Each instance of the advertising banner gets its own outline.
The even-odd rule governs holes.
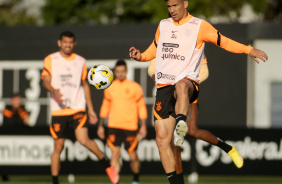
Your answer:
[[[281,175],[281,171],[282,157],[282,143],[281,130],[277,129],[266,130],[262,129],[244,129],[238,128],[234,129],[222,128],[208,128],[213,133],[223,139],[228,143],[235,146],[244,158],[244,168],[237,169],[228,155],[217,147],[200,140],[195,139],[187,136],[183,146],[181,155],[183,163],[184,173],[188,173],[195,171],[200,174],[257,175]],[[48,128],[32,128],[22,132],[16,131],[17,135],[12,135],[13,130],[0,129],[0,173],[13,174],[49,174],[50,161],[50,157],[53,150],[53,140],[48,131]],[[66,139],[64,149],[61,155],[62,166],[61,173],[64,174],[70,173],[81,174],[102,174],[105,172],[100,169],[99,163],[96,156],[75,140],[73,131],[69,130],[69,139]],[[140,141],[137,152],[141,163],[141,172],[144,174],[163,174],[164,172],[160,160],[158,149],[155,140],[155,133],[153,128],[149,128],[147,138]],[[96,127],[89,128],[89,136],[98,144],[99,148],[105,152],[108,157],[111,157],[110,149],[105,142],[97,138],[96,133]],[[123,166],[122,173],[127,174],[131,173],[129,165],[129,157],[126,151],[122,148],[121,157],[121,162]]]

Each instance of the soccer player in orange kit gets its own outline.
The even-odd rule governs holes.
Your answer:
[[[121,144],[124,143],[125,148],[128,152],[130,159],[130,164],[133,175],[133,179],[132,184],[138,184],[139,182],[140,162],[137,155],[136,151],[138,143],[139,137],[145,138],[147,133],[146,124],[147,114],[147,110],[141,86],[136,82],[130,80],[126,78],[127,70],[126,62],[123,60],[118,60],[114,69],[114,73],[116,78],[113,82],[110,87],[104,90],[104,97],[100,112],[100,125],[97,134],[101,139],[105,139],[105,133],[103,125],[104,125],[105,118],[109,117],[108,122],[108,130],[107,143],[111,149],[112,152],[111,163],[115,168],[118,173],[122,169],[119,160],[120,158]],[[140,129],[138,126],[138,122],[140,118],[141,124]]]
[[[156,141],[159,149],[161,160],[169,181],[172,184],[178,184],[179,182],[175,170],[175,159],[170,145],[173,133],[175,137],[174,141],[175,145],[180,146],[183,144],[184,138],[188,131],[186,121],[189,108],[189,104],[194,102],[197,98],[199,90],[199,75],[204,49],[205,42],[210,42],[231,52],[248,54],[258,63],[258,58],[264,61],[268,59],[267,55],[262,51],[249,46],[244,45],[234,41],[224,36],[210,24],[206,21],[192,16],[187,10],[188,4],[188,0],[165,0],[170,14],[171,18],[161,20],[156,33],[154,41],[146,51],[142,53],[134,47],[129,48],[129,57],[138,61],[150,61],[156,57],[156,82],[157,86],[156,103],[154,113],[155,119]],[[243,159],[235,148],[228,145],[218,138],[217,145],[231,156],[235,165],[239,168],[243,166]]]

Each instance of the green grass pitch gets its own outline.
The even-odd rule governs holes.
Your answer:
[[[282,184],[282,177],[272,176],[206,176],[199,175],[199,179],[197,184]],[[9,181],[5,184],[51,184],[51,180],[50,176],[9,176]],[[75,182],[72,184],[110,184],[109,179],[105,176],[95,175],[93,176],[75,176]],[[165,176],[165,175],[140,175],[140,184],[169,184]],[[120,184],[131,184],[132,176],[126,175],[122,175],[120,180]],[[67,176],[60,176],[60,184],[70,184],[68,181]],[[187,178],[185,175],[185,183],[189,184],[188,183]]]

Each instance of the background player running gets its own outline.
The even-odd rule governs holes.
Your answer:
[[[109,161],[99,148],[95,142],[88,137],[88,129],[86,126],[87,116],[85,107],[87,103],[89,122],[96,125],[97,119],[92,103],[89,86],[87,80],[87,70],[84,58],[72,52],[75,45],[76,45],[75,36],[71,31],[66,31],[61,34],[57,43],[61,51],[48,55],[44,60],[44,69],[42,73],[43,86],[50,92],[51,115],[52,117],[50,131],[54,139],[54,149],[51,158],[51,171],[53,182],[53,184],[59,184],[58,178],[60,167],[60,155],[63,149],[66,136],[67,128],[70,127],[74,129],[76,139],[81,144],[87,148],[96,155],[103,169],[105,169],[112,183],[117,183],[119,177],[113,166],[110,165]]]
[[[236,42],[222,35],[210,24],[204,20],[191,16],[187,10],[188,4],[188,0],[166,0],[168,10],[172,18],[162,20],[159,25],[153,42],[147,50],[141,55],[140,51],[132,46],[129,50],[130,58],[139,61],[149,61],[156,57],[156,81],[157,85],[156,104],[154,112],[155,118],[156,140],[159,150],[162,163],[170,183],[179,183],[175,171],[175,162],[172,150],[170,144],[173,132],[176,135],[183,137],[187,134],[188,129],[186,122],[189,106],[197,98],[199,89],[198,85],[199,79],[199,74],[204,48],[205,42],[211,42],[229,51],[236,53],[242,53],[249,54],[252,58],[258,62],[258,58],[264,61],[268,56],[262,51]],[[237,157],[235,165],[239,166],[243,165],[243,161],[242,157]],[[179,146],[184,142],[180,141],[175,144]]]
[[[133,175],[133,180],[132,184],[138,184],[139,182],[140,162],[137,155],[136,151],[138,143],[139,136],[145,138],[147,133],[146,124],[147,114],[147,110],[141,86],[137,83],[126,78],[127,70],[126,64],[124,60],[118,60],[115,67],[114,72],[116,78],[113,82],[110,87],[104,90],[104,97],[100,112],[101,119],[97,134],[101,139],[105,139],[105,133],[103,125],[104,125],[105,118],[109,117],[108,122],[108,131],[107,142],[112,152],[111,163],[115,168],[118,173],[121,169],[121,165],[119,161],[120,157],[121,145],[123,142],[125,148],[128,152],[130,159],[130,165]],[[141,121],[141,126],[138,132],[138,122],[139,118]]]

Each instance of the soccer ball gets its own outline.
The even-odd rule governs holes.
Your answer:
[[[113,80],[114,76],[112,72],[109,67],[108,67],[104,65],[95,65],[89,70],[88,75],[88,81],[90,84],[92,86],[99,90],[108,88],[111,84]]]

